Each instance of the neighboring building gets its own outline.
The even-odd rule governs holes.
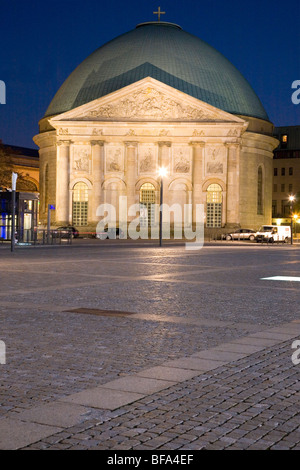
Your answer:
[[[262,224],[271,223],[273,150],[279,144],[273,136],[273,127],[259,99],[243,76],[224,56],[200,39],[184,31],[178,25],[162,22],[151,22],[138,25],[135,29],[111,41],[91,54],[70,76],[58,91],[40,123],[40,133],[33,139],[40,149],[40,221],[46,224],[48,203],[57,209],[51,212],[53,225],[72,224],[83,230],[94,230],[99,219],[96,213],[98,206],[106,201],[116,207],[119,222],[125,218],[124,211],[118,206],[119,196],[127,196],[128,207],[135,203],[142,204],[141,223],[158,222],[158,213],[153,203],[159,203],[160,180],[157,169],[161,166],[167,167],[168,174],[164,181],[164,203],[193,204],[193,210],[186,215],[185,223],[192,224],[195,220],[195,204],[205,204],[206,228],[237,227],[257,228]]]
[[[9,161],[12,165],[12,170],[17,173],[21,173],[23,177],[17,181],[17,190],[33,192],[39,192],[39,155],[38,150],[34,149],[27,148],[3,144],[0,139],[0,146],[9,157]],[[1,187],[1,181],[0,184]]]
[[[0,148],[5,154],[6,161],[1,163],[2,167],[8,165],[9,171],[0,172],[1,177],[5,176],[4,181],[0,178],[0,238],[7,240],[11,238],[12,212],[12,202],[11,183],[10,173],[13,171],[23,176],[17,179],[16,206],[16,229],[18,241],[29,241],[33,240],[34,231],[37,227],[38,223],[39,175],[39,155],[37,150],[14,146],[6,145],[0,141]]]
[[[32,193],[16,192],[16,222],[15,226],[16,234],[16,239],[20,242],[29,242],[34,240],[34,233],[37,228],[38,222],[38,193]],[[0,194],[0,238],[7,240],[11,239],[12,215],[12,193],[7,191],[2,191]]]
[[[273,191],[272,214],[275,223],[277,219],[285,219],[282,221],[286,222],[290,220],[291,212],[291,204],[289,200],[289,196],[294,195],[300,195],[300,126],[287,126],[285,127],[278,127],[274,128],[274,136],[281,142],[274,152],[273,169]]]

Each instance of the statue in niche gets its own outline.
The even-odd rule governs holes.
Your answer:
[[[149,172],[153,170],[153,159],[151,150],[149,149],[143,160],[141,161],[140,166],[140,171],[143,172]]]
[[[208,162],[207,165],[207,173],[214,174],[223,174],[223,164],[220,162]]]
[[[190,164],[189,159],[185,157],[182,151],[180,151],[179,156],[176,157],[175,162],[175,172],[180,173],[188,173],[190,170]]]
[[[117,149],[114,155],[109,161],[108,166],[108,171],[111,172],[119,172],[120,170],[119,159],[120,161],[121,155],[121,149]]]
[[[88,172],[89,170],[89,154],[88,150],[85,150],[83,149],[76,152],[77,154],[77,158],[74,158],[74,169],[77,171],[81,171]]]

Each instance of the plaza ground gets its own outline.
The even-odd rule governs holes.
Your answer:
[[[1,381],[0,398],[0,449],[144,449],[177,450],[220,449],[300,449],[299,412],[299,388],[300,366],[292,363],[292,343],[300,337],[299,292],[300,284],[296,281],[265,280],[275,276],[300,277],[299,247],[287,245],[260,245],[248,243],[209,243],[197,251],[188,251],[179,243],[165,243],[161,249],[153,242],[134,243],[129,241],[74,240],[72,246],[44,247],[17,247],[13,254],[6,245],[0,245],[1,284],[0,299],[1,328],[0,339],[6,343],[6,364],[0,364]]]

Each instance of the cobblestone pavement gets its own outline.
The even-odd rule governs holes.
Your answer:
[[[0,401],[0,448],[55,449],[186,449],[190,450],[236,448],[248,449],[299,448],[299,367],[292,364],[292,341],[300,336],[299,319],[299,283],[261,280],[271,276],[299,276],[299,250],[296,246],[210,245],[197,252],[187,252],[183,247],[168,245],[161,249],[151,246],[85,242],[81,240],[70,247],[16,249],[12,255],[6,247],[0,249],[1,285],[0,297],[1,339],[6,345],[6,365],[0,365],[1,380]],[[104,408],[87,404],[67,405],[79,414],[65,423],[26,418],[26,414],[48,404],[66,410],[66,398],[102,386],[116,379],[138,374],[155,366],[173,367],[171,362],[183,357],[193,365],[192,355],[260,333],[266,332],[257,352],[245,347],[245,355],[210,370],[196,371],[184,380],[169,383],[166,388],[138,396],[129,404]],[[129,312],[133,315],[113,316],[74,313],[70,311],[79,308]],[[293,325],[288,338],[280,330],[269,337],[268,330],[288,324]],[[1,438],[9,428],[11,432],[9,444]],[[179,370],[192,370],[193,366],[184,366]],[[266,339],[275,336],[275,343]]]

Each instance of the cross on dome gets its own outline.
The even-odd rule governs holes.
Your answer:
[[[162,12],[160,7],[158,7],[158,11],[157,12],[153,12],[153,14],[157,14],[158,16],[158,22],[160,22],[160,16],[163,14],[165,14],[165,12]]]

